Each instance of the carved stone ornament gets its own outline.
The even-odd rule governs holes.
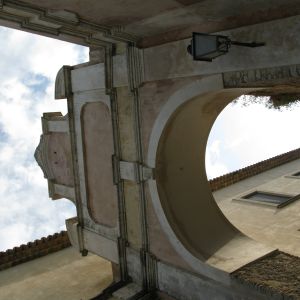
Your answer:
[[[54,176],[48,160],[48,156],[47,152],[49,140],[49,135],[41,135],[39,144],[36,149],[34,155],[36,161],[42,170],[45,178],[49,180],[54,179]]]

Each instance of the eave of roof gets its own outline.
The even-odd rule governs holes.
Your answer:
[[[210,180],[209,181],[212,192],[219,190],[226,187],[234,184],[240,181],[262,173],[271,169],[300,158],[300,148],[293,150],[257,163],[238,170],[221,176]]]

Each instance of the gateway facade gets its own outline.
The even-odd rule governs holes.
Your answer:
[[[93,1],[79,3],[74,1],[20,1],[2,0],[0,14],[1,24],[89,46],[91,50],[90,62],[76,66],[63,66],[56,77],[55,98],[68,102],[68,115],[62,116],[58,113],[46,113],[43,117],[43,134],[35,155],[49,183],[49,194],[54,199],[65,197],[76,203],[77,217],[66,221],[71,243],[84,255],[89,251],[108,259],[120,269],[117,275],[120,283],[111,287],[110,294],[132,280],[140,289],[127,297],[152,297],[157,289],[180,299],[210,299],[217,297],[224,299],[243,299],[246,295],[255,299],[268,299],[269,296],[248,287],[234,279],[231,274],[251,262],[273,253],[276,247],[253,239],[242,233],[225,217],[215,201],[206,177],[204,158],[206,143],[210,129],[218,115],[228,103],[243,94],[269,93],[267,94],[298,93],[300,73],[298,48],[299,44],[300,8],[297,1],[255,1],[250,4],[243,1],[229,1],[225,7],[222,1],[216,1],[214,6],[208,1],[162,1],[147,4],[129,1],[123,7],[118,1],[102,2]],[[236,48],[211,63],[194,62],[186,50],[192,31],[218,32],[237,40],[265,42],[265,46],[255,49]]]

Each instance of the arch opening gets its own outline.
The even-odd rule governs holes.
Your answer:
[[[291,109],[281,112],[275,109],[266,108],[266,99],[258,99],[248,103],[247,107],[242,107],[243,101],[237,104],[227,106],[221,113],[215,123],[209,137],[213,142],[212,134],[217,140],[217,134],[212,132],[217,126],[222,134],[219,149],[222,158],[216,162],[216,167],[209,173],[211,177],[210,184],[215,201],[226,217],[233,225],[246,235],[255,240],[296,256],[300,255],[298,238],[299,230],[298,216],[300,209],[300,203],[297,199],[293,201],[286,201],[300,194],[299,182],[296,176],[291,176],[300,170],[299,147],[299,141],[294,137],[293,128],[297,128],[299,123],[298,118],[300,108],[298,104]],[[240,126],[243,135],[237,143],[236,128]],[[222,173],[226,167],[227,171],[223,173],[221,177],[211,176],[218,171]],[[225,121],[229,119],[230,114],[231,125],[226,128]],[[281,203],[276,203],[278,196]],[[229,134],[228,127],[233,129]],[[230,156],[230,164],[226,158]],[[263,102],[258,105],[258,101]],[[226,115],[222,119],[222,114]],[[229,141],[225,146],[225,141]],[[211,147],[211,143],[206,147]],[[206,169],[208,165],[206,160]]]
[[[300,147],[300,142],[295,136],[294,128],[299,127],[300,100],[291,102],[288,107],[282,106],[278,107],[273,107],[269,97],[243,95],[231,102],[221,111],[213,125],[209,135],[206,151],[206,169],[208,179],[212,179],[243,168],[264,160],[268,159],[295,149]]]
[[[226,218],[215,202],[207,179],[205,167],[205,153],[207,140],[212,126],[219,114],[227,104],[241,95],[248,93],[256,89],[232,89],[214,88],[206,90],[202,87],[197,94],[182,100],[171,99],[160,112],[161,120],[158,116],[151,135],[148,156],[148,164],[156,169],[156,179],[148,183],[154,207],[163,229],[171,243],[184,260],[188,262],[192,268],[202,273],[203,269],[212,266],[227,272],[231,272],[250,262],[275,250],[273,247],[266,246],[253,240],[242,233]],[[216,82],[216,78],[211,77],[208,81]],[[203,84],[206,88],[210,83],[204,82]],[[174,104],[171,109],[170,104],[173,100]],[[180,98],[185,93],[179,93]]]

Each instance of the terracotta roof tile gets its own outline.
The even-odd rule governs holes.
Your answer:
[[[44,237],[38,240],[24,244],[18,247],[14,247],[13,249],[9,249],[3,252],[0,252],[0,271],[11,267],[34,259],[63,249],[71,245],[66,231],[61,231],[60,233],[56,233],[47,237]]]

